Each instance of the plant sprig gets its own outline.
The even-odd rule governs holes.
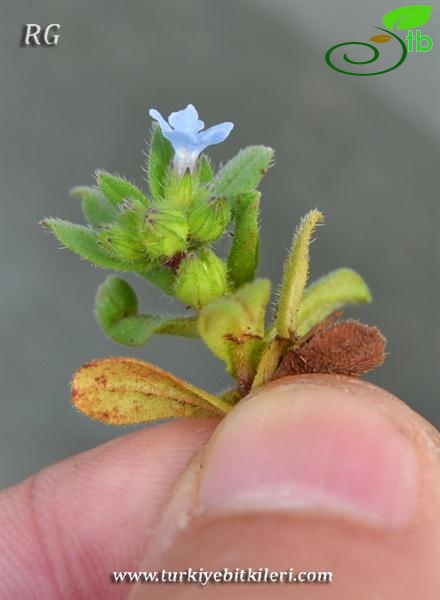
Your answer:
[[[265,146],[251,146],[241,151],[216,172],[203,150],[210,145],[223,141],[233,128],[232,123],[223,123],[205,130],[193,106],[171,114],[167,122],[155,109],[149,113],[160,124],[153,127],[146,171],[148,187],[145,191],[118,175],[97,170],[95,186],[73,188],[72,194],[81,200],[86,225],[78,225],[53,217],[42,222],[64,246],[96,266],[118,272],[133,273],[185,304],[186,310],[182,316],[139,314],[137,294],[120,276],[110,275],[98,289],[95,305],[97,319],[104,333],[115,342],[132,347],[144,346],[154,334],[201,338],[206,345],[224,364],[235,385],[220,397],[214,396],[148,363],[132,358],[101,359],[82,366],[73,377],[72,396],[75,406],[90,417],[111,424],[130,424],[180,416],[220,416],[226,414],[243,396],[274,379],[291,374],[320,372],[359,375],[381,364],[384,358],[385,340],[378,330],[353,321],[335,322],[343,305],[371,302],[371,294],[364,280],[351,269],[339,269],[307,286],[309,273],[309,247],[316,226],[324,221],[320,210],[312,210],[301,220],[286,261],[276,308],[271,322],[267,315],[272,286],[270,280],[256,278],[259,259],[259,211],[261,195],[257,188],[273,162],[273,150]],[[219,256],[214,244],[229,232],[233,235],[227,258]]]

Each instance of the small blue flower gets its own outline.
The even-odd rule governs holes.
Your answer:
[[[192,172],[200,154],[206,147],[223,142],[227,138],[234,126],[232,122],[225,122],[209,128],[203,131],[204,127],[204,122],[199,120],[197,111],[193,105],[189,104],[186,108],[170,114],[167,122],[156,109],[151,109],[148,114],[157,121],[165,138],[170,141],[175,151],[174,162],[174,167],[177,172],[182,175],[188,169]]]

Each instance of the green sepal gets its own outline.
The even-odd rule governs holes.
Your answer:
[[[348,304],[361,304],[371,302],[372,298],[370,290],[363,278],[354,271],[347,268],[341,268],[317,280],[305,290],[299,308],[295,333],[298,338],[305,335],[334,311]]]
[[[67,248],[81,257],[87,260],[94,265],[106,269],[127,272],[138,270],[139,265],[119,259],[111,255],[100,245],[97,232],[91,228],[86,226],[74,224],[64,220],[55,218],[48,218],[41,222],[43,226],[51,230],[57,239]]]
[[[152,196],[156,201],[161,200],[164,196],[165,185],[167,180],[171,162],[174,155],[174,151],[172,145],[163,135],[159,126],[155,125],[153,126],[148,158],[147,171],[149,188]]]
[[[198,182],[202,185],[210,183],[214,177],[214,173],[210,159],[206,155],[202,155],[198,160],[197,175]]]
[[[148,261],[147,252],[142,242],[141,230],[142,216],[136,211],[129,210],[120,214],[117,222],[102,228],[98,231],[98,238],[104,248],[121,260],[143,265]]]
[[[154,334],[162,334],[177,335],[187,337],[198,337],[197,321],[195,317],[179,318],[168,316],[155,316],[138,314],[138,302],[136,294],[130,285],[124,280],[111,275],[99,288],[96,296],[95,307],[97,319],[104,333],[115,342],[129,346],[137,347],[145,345]]]
[[[191,209],[188,215],[189,233],[190,239],[196,242],[207,243],[215,241],[223,235],[231,220],[231,209],[228,200],[224,198],[215,198],[208,201],[200,201]]]
[[[272,148],[264,146],[249,146],[241,151],[229,161],[219,170],[213,183],[216,194],[230,198],[239,194],[254,191],[272,163],[274,152]]]
[[[180,175],[174,171],[171,171],[166,184],[164,195],[164,202],[167,207],[185,210],[193,205],[195,197],[196,181],[195,176],[188,171],[186,171],[183,175]]]
[[[152,208],[145,216],[143,224],[142,239],[142,243],[151,259],[169,258],[186,250],[188,230],[188,224],[184,213],[178,210],[165,208]]]
[[[82,202],[82,211],[85,218],[92,227],[97,227],[114,222],[116,219],[118,214],[116,209],[107,198],[106,199],[99,189],[95,187],[83,186],[77,186],[70,191],[71,195],[80,198]]]
[[[297,315],[304,289],[306,285],[309,273],[309,246],[314,232],[317,225],[323,221],[323,214],[317,210],[312,210],[302,219],[294,237],[289,254],[285,263],[283,278],[280,290],[277,311],[277,317],[276,328],[278,335],[284,338],[289,338],[296,333],[296,325]]]
[[[135,202],[138,206],[148,206],[149,202],[144,193],[136,186],[124,178],[114,175],[102,170],[98,170],[96,173],[97,180],[99,188],[105,197],[115,206],[121,203],[123,200],[130,199]]]
[[[254,192],[239,195],[234,199],[233,208],[233,218],[235,222],[235,230],[229,256],[227,261],[229,281],[234,289],[254,280],[259,261],[259,211],[261,194],[258,192]]]
[[[178,269],[175,281],[175,294],[178,299],[185,304],[194,308],[199,309],[213,300],[224,295],[227,291],[227,272],[226,265],[210,248],[202,248],[200,251],[191,253],[185,256],[181,262]]]
[[[241,288],[232,294],[214,301],[210,303],[202,309],[199,316],[198,325],[201,337],[214,354],[225,362],[228,373],[238,381],[240,389],[245,393],[249,390],[259,362],[264,345],[265,314],[270,295],[271,285],[268,279],[258,279]]]

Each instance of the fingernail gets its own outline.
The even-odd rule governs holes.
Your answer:
[[[417,450],[412,440],[388,414],[361,396],[375,393],[368,390],[357,393],[355,398],[342,389],[307,383],[280,386],[262,393],[240,404],[220,425],[207,448],[199,490],[198,501],[200,511],[225,510],[299,510],[328,511],[388,525],[400,525],[410,520],[416,508],[419,475]]]

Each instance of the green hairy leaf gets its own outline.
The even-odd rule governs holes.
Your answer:
[[[229,279],[234,289],[253,280],[257,271],[259,260],[259,211],[261,195],[258,191],[250,193],[241,194],[236,197],[233,208],[233,212],[235,223],[235,230],[230,252],[227,263]]]
[[[92,227],[96,228],[106,224],[114,222],[117,217],[117,211],[108,199],[104,197],[100,190],[95,187],[79,186],[71,189],[71,196],[78,197],[82,200],[82,211],[85,218]]]
[[[228,197],[236,196],[236,195],[254,191],[271,165],[274,153],[273,149],[265,146],[249,146],[241,151],[221,168],[218,172],[214,182],[214,189],[216,194]]]
[[[414,29],[418,28],[426,24],[430,20],[431,12],[434,7],[429,5],[421,5],[412,5],[394,9],[384,15],[382,22],[387,29],[391,30],[395,27],[397,30]]]
[[[150,422],[173,417],[209,417],[222,416],[232,408],[228,403],[192,385],[153,365],[139,360],[126,358],[109,358],[93,361],[83,366],[76,373],[72,382],[72,401],[76,408],[91,418],[113,425],[125,425]]]
[[[51,230],[58,240],[67,248],[81,257],[87,260],[94,265],[106,269],[129,272],[136,270],[136,266],[131,263],[125,262],[112,256],[99,245],[96,232],[89,227],[84,226],[71,223],[62,219],[50,218],[42,221],[42,225]]]
[[[143,192],[136,186],[127,180],[118,176],[102,171],[97,171],[97,179],[99,188],[105,197],[115,206],[121,203],[123,200],[130,199],[141,205],[148,206],[149,202]]]
[[[144,346],[154,334],[162,334],[177,335],[187,337],[198,337],[197,321],[195,317],[179,318],[138,314],[138,302],[136,294],[129,284],[118,277],[110,276],[98,289],[95,306],[97,318],[101,327],[108,337],[114,341],[129,346]]]
[[[147,172],[150,191],[155,200],[159,200],[163,198],[166,181],[169,168],[171,162],[174,154],[173,148],[171,144],[163,135],[159,126],[153,126],[148,158]]]
[[[302,219],[293,240],[290,252],[285,264],[283,279],[281,286],[277,314],[277,332],[281,337],[288,338],[295,334],[297,315],[305,286],[307,282],[309,271],[309,247],[313,233],[317,225],[323,221],[323,214],[317,210],[312,210]]]
[[[367,285],[360,275],[351,269],[341,268],[321,278],[316,281],[306,289],[302,298],[297,316],[296,335],[301,338],[333,312],[349,304],[354,304],[369,303],[372,299],[370,291]]]
[[[136,269],[136,272],[147,281],[155,286],[168,295],[172,296],[174,295],[175,275],[170,268],[164,267],[159,264],[152,264],[145,267]]]

